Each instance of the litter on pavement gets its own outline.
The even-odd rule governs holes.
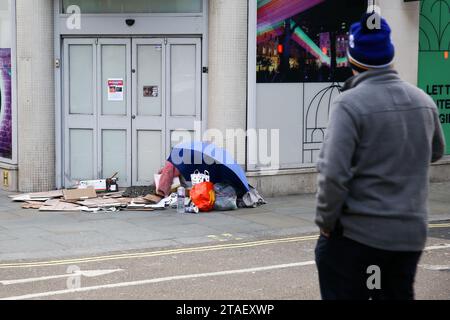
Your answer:
[[[148,186],[134,186],[119,190],[118,173],[106,179],[78,181],[73,188],[44,192],[28,193],[11,196],[12,201],[23,202],[22,209],[36,209],[40,211],[83,212],[96,213],[100,212],[139,211],[148,211],[172,209],[176,209],[178,213],[191,213],[196,214],[200,212],[235,210],[239,208],[254,208],[267,203],[254,187],[249,185],[244,172],[227,151],[208,142],[188,142],[174,147],[164,167],[154,175],[155,184]],[[179,162],[180,157],[189,161]]]

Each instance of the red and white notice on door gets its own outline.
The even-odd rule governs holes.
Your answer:
[[[108,101],[123,101],[124,99],[124,83],[123,79],[108,79],[107,83],[108,89]]]

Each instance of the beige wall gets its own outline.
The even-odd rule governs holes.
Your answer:
[[[239,0],[209,0],[209,47],[208,102],[208,128],[219,129],[224,135],[226,129],[246,129],[247,82],[247,27],[248,23],[247,16],[247,1]],[[245,159],[245,147],[242,142],[238,149],[242,151],[238,156],[241,160]]]
[[[418,64],[419,22],[419,9],[420,1],[410,2],[405,3],[404,1],[396,0],[380,0],[376,3],[381,7],[382,13],[392,28],[392,37],[396,50],[395,67],[399,72],[403,79],[415,85],[417,84]]]
[[[45,191],[55,188],[55,140],[54,130],[55,124],[54,111],[55,106],[54,102],[53,49],[54,34],[53,29],[53,0],[41,0],[37,1],[17,0],[16,9],[17,13],[17,59],[18,137],[19,190],[24,192],[35,191]]]

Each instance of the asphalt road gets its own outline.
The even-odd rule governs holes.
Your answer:
[[[149,251],[135,251],[103,256],[94,256],[62,260],[0,264],[0,298],[5,299],[181,299],[223,299],[227,300],[244,299],[294,299],[320,299],[317,274],[314,262],[314,249],[317,237],[311,234],[268,239],[257,239],[250,242],[238,241],[219,242],[202,246],[191,246],[156,249]],[[426,250],[421,259],[415,286],[417,299],[450,299],[450,223],[446,221],[431,226]]]

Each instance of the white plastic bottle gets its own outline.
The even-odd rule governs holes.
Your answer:
[[[185,188],[181,186],[177,189],[177,212],[180,213],[185,213]]]

